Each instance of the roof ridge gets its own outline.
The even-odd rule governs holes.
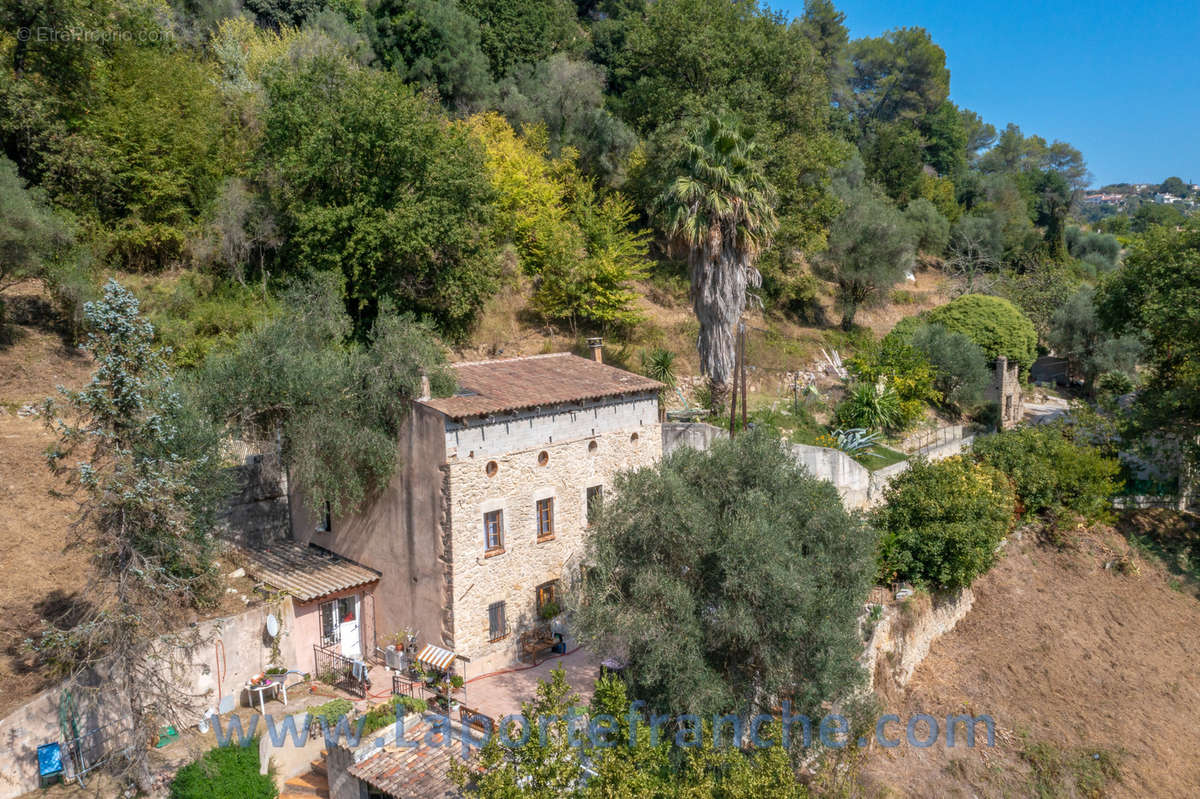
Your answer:
[[[448,364],[451,368],[462,366],[472,366],[499,363],[504,363],[539,359],[568,356],[573,356],[585,360],[589,360],[569,351],[546,353],[505,358],[494,358],[472,361],[456,362],[452,362]]]

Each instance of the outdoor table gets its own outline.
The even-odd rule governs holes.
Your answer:
[[[265,692],[272,689],[278,691],[283,683],[272,680],[258,685],[247,682],[246,687],[251,694],[251,707],[253,704],[253,694],[257,693],[260,705],[260,710],[265,716]],[[286,689],[284,689],[283,700],[286,707]]]

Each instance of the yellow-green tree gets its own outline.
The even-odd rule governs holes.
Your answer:
[[[647,234],[635,229],[636,216],[631,202],[617,191],[600,193],[591,179],[581,174],[574,165],[575,152],[565,147],[558,158],[550,157],[546,129],[536,124],[520,135],[499,114],[489,113],[470,118],[466,123],[484,147],[490,180],[497,196],[497,238],[514,245],[524,271],[536,280],[532,306],[548,319],[568,323],[574,331],[582,324],[603,328],[628,326],[639,320],[633,283],[646,276]]]

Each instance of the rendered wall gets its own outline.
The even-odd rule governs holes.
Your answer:
[[[398,436],[398,468],[387,486],[365,502],[361,511],[332,519],[332,532],[317,532],[317,521],[297,487],[291,490],[292,534],[297,541],[316,544],[382,573],[375,592],[374,615],[376,638],[366,642],[363,655],[370,655],[375,645],[382,645],[382,638],[407,627],[419,633],[421,641],[443,644],[443,623],[448,567],[444,559],[440,532],[443,509],[443,474],[440,468],[445,459],[445,429],[442,415],[415,403]]]

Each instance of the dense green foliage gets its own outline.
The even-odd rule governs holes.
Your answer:
[[[940,324],[923,324],[916,329],[911,338],[911,346],[925,355],[934,371],[933,384],[944,402],[966,412],[982,403],[992,375],[987,365],[988,358],[981,348],[966,335],[948,330]]]
[[[73,1],[40,6],[16,3],[0,7],[5,29],[122,30],[123,37],[62,42],[7,37],[0,52],[0,139],[22,178],[75,218],[82,250],[96,253],[98,270],[201,269],[241,285],[256,277],[263,287],[245,324],[223,319],[220,332],[171,337],[187,350],[177,362],[198,365],[221,337],[252,325],[280,279],[337,273],[358,336],[364,336],[383,301],[430,321],[452,341],[467,338],[485,301],[505,283],[533,286],[530,309],[559,326],[632,331],[634,295],[651,258],[662,259],[682,231],[657,202],[682,175],[698,179],[691,147],[713,113],[755,147],[763,201],[752,216],[766,223],[749,249],[764,279],[764,310],[822,323],[822,283],[805,264],[833,282],[848,330],[858,307],[883,299],[917,248],[986,283],[1040,273],[1057,259],[1095,276],[1113,264],[1112,238],[1074,232],[1067,222],[1088,172],[1077,149],[1008,127],[1001,130],[950,102],[946,55],[925,30],[914,25],[850,41],[843,14],[828,0],[810,3],[795,21],[754,0],[677,0],[571,3],[566,0],[311,0],[154,6],[131,0]],[[454,123],[462,115],[498,112],[543,161],[548,180],[559,182],[562,224],[539,228],[535,241],[516,236],[495,167],[481,168],[495,129]],[[506,244],[538,250],[558,266],[524,284],[501,268]],[[68,312],[86,293],[87,259],[76,259],[55,286]],[[1133,211],[1138,231],[1178,210],[1147,202]],[[833,189],[847,159],[861,165],[854,185]],[[1030,310],[1043,334],[1050,316]],[[1014,300],[1037,294],[1004,290]],[[187,317],[178,326],[205,327]]]
[[[241,433],[271,438],[281,434],[288,475],[314,510],[328,502],[334,515],[355,509],[372,488],[385,484],[396,467],[398,435],[409,410],[409,401],[421,394],[422,374],[427,374],[434,392],[441,396],[453,390],[453,379],[444,364],[444,354],[428,327],[394,311],[384,303],[362,343],[351,338],[352,325],[337,296],[327,284],[319,282],[294,288],[284,296],[280,314],[239,338],[233,349],[210,358],[194,376],[195,387],[213,419],[233,424]]]
[[[913,232],[903,215],[871,185],[867,184],[852,161],[844,178],[835,183],[845,208],[831,223],[829,235],[829,248],[819,263],[824,275],[836,284],[838,301],[842,309],[842,330],[851,330],[856,312],[861,307],[878,301],[890,287],[900,280],[913,264]]]
[[[1200,303],[1195,302],[1200,293],[1200,226],[1194,223],[1181,231],[1159,228],[1150,231],[1129,253],[1124,266],[1103,284],[1097,298],[1101,321],[1113,335],[1137,335],[1146,347],[1142,358],[1148,367],[1144,390],[1139,393],[1137,418],[1142,432],[1156,430],[1178,435],[1183,442],[1193,442],[1200,431]],[[1200,462],[1200,449],[1188,443],[1185,450],[1196,462]]]
[[[233,745],[214,748],[178,771],[170,786],[170,799],[275,799],[278,795],[273,775],[260,773],[259,747],[255,739],[246,746]]]
[[[599,799],[616,796],[649,796],[676,799],[702,796],[741,799],[769,796],[784,799],[806,799],[812,794],[795,776],[788,750],[778,746],[746,750],[730,745],[728,728],[719,746],[714,744],[712,723],[696,724],[694,738],[688,730],[686,740],[694,740],[700,745],[688,748],[673,745],[677,731],[663,728],[655,739],[645,718],[639,718],[636,733],[631,735],[630,714],[632,706],[623,681],[608,674],[597,679],[591,703],[583,706],[561,669],[555,669],[548,680],[540,680],[534,699],[522,705],[522,714],[533,731],[546,730],[544,743],[535,732],[519,744],[506,745],[494,735],[478,754],[479,772],[457,763],[450,772],[468,798],[473,799]],[[762,739],[778,742],[778,726],[762,730]],[[587,720],[597,720],[596,746],[586,729]],[[797,726],[793,741],[802,734]]]
[[[493,192],[479,177],[485,172],[484,154],[465,129],[446,124],[438,109],[393,74],[357,68],[341,57],[320,56],[300,65],[282,65],[267,78],[268,111],[260,157],[262,166],[278,184],[272,193],[280,210],[287,242],[283,250],[283,269],[298,274],[332,273],[342,276],[348,306],[360,330],[368,329],[382,302],[389,299],[397,309],[433,319],[444,333],[458,337],[466,332],[480,306],[497,284],[498,265],[490,234]]]
[[[15,164],[0,155],[0,291],[19,281],[29,278],[41,278],[52,284],[69,271],[74,255],[74,236],[66,222],[50,208],[43,192],[36,187],[27,187],[17,173]],[[5,302],[0,296],[0,343],[5,339]]]
[[[1101,518],[1107,514],[1111,497],[1117,493],[1119,465],[1115,458],[1107,457],[1094,446],[1072,440],[1069,429],[1057,425],[1046,425],[1039,427],[1024,427],[977,439],[974,448],[976,459],[1008,476],[1026,513],[1068,510],[1091,519]]]
[[[880,532],[880,579],[885,583],[905,581],[930,589],[954,589],[968,586],[994,563],[996,547],[1013,526],[1015,497],[1004,475],[992,468],[956,456],[932,463],[917,461],[890,482],[885,493],[885,504],[873,515],[873,522]]]
[[[851,385],[846,395],[835,409],[835,416],[838,424],[844,427],[860,427],[868,430],[887,431],[898,431],[907,426],[901,400],[895,389],[888,385],[881,386],[872,382],[859,382]]]
[[[1036,355],[1037,333],[1031,321],[1012,303],[1002,298],[984,295],[971,294],[962,296],[921,316],[924,321],[942,326],[948,330],[961,333],[977,344],[992,359],[1003,355],[1027,370],[1032,364]]]
[[[588,570],[574,614],[582,636],[602,650],[628,652],[627,678],[634,696],[661,711],[707,713],[750,709],[781,695],[790,695],[798,708],[812,709],[827,698],[845,695],[859,682],[857,616],[873,575],[874,536],[860,520],[846,514],[831,484],[814,479],[799,467],[773,434],[758,428],[717,444],[706,453],[682,448],[651,467],[620,475],[604,502],[588,541]]]
[[[1136,375],[1136,364],[1142,348],[1136,337],[1131,335],[1115,337],[1107,333],[1101,326],[1095,307],[1095,288],[1085,285],[1054,313],[1047,341],[1054,351],[1067,359],[1072,373],[1083,379],[1085,391],[1091,393],[1099,376],[1107,372],[1120,372],[1132,377]]]
[[[857,353],[848,363],[849,369],[861,383],[874,387],[882,383],[897,396],[898,404],[898,418],[891,424],[881,426],[891,429],[906,429],[922,418],[926,404],[941,402],[942,396],[935,384],[935,371],[930,361],[921,350],[892,338],[886,338],[881,342],[870,346]],[[874,429],[881,429],[879,424],[865,424],[861,414],[865,409],[858,398],[861,391],[855,390],[837,410],[838,422],[850,427],[863,426]]]

